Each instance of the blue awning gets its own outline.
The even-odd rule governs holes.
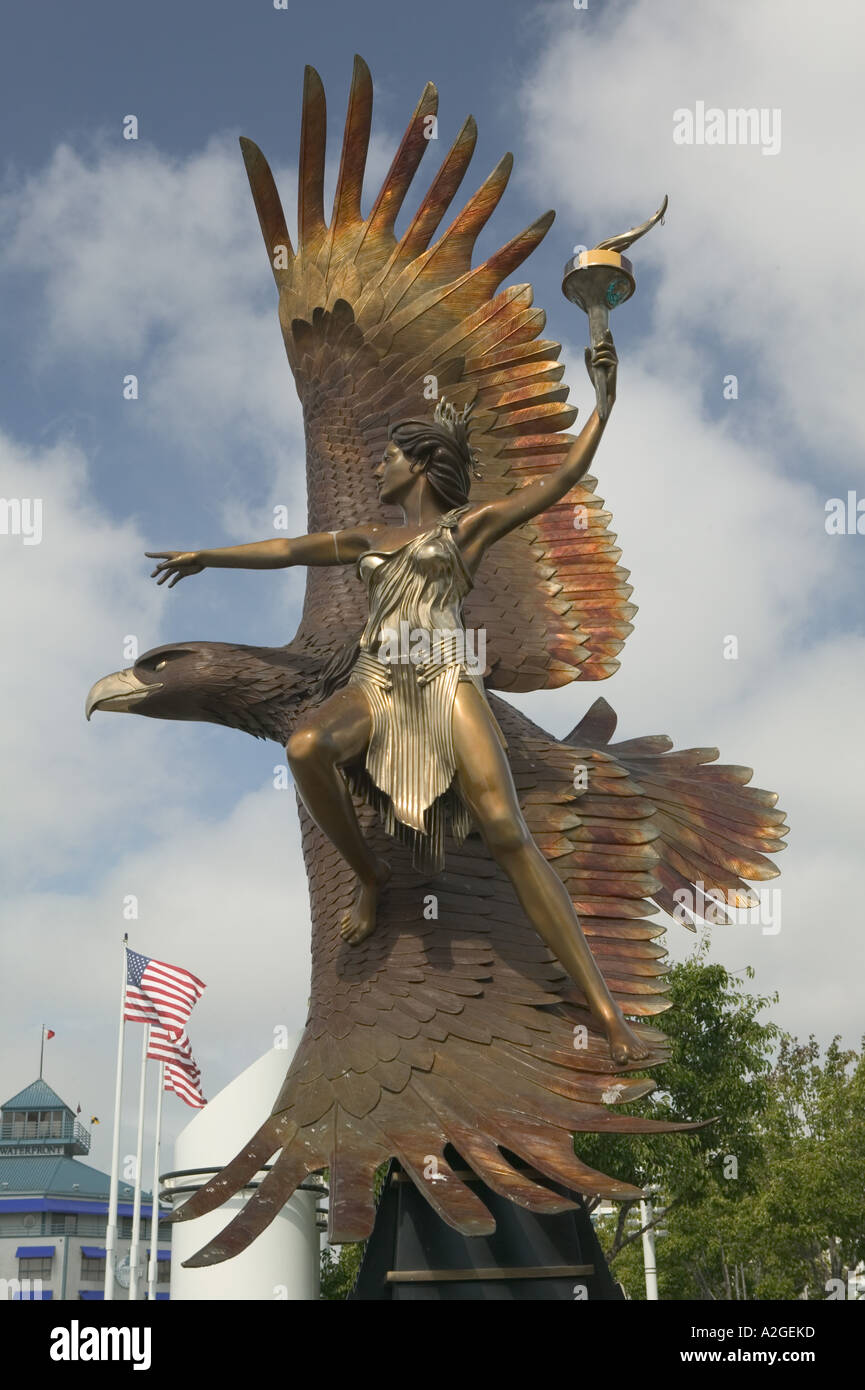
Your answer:
[[[156,1300],[169,1300],[170,1296],[168,1292],[159,1292],[155,1294]]]
[[[108,1202],[76,1199],[36,1197],[9,1198],[0,1193],[0,1213],[17,1212],[33,1213],[45,1211],[60,1213],[85,1213],[95,1215],[106,1215],[108,1210]],[[118,1214],[122,1216],[133,1216],[133,1203],[121,1201],[118,1205]],[[168,1208],[157,1208],[157,1217],[160,1222],[165,1222],[171,1214]],[[150,1202],[142,1202],[141,1216],[150,1219],[152,1211]]]
[[[103,1300],[104,1298],[104,1292],[101,1290],[97,1291],[89,1290],[81,1290],[79,1294],[79,1298],[86,1301]]]
[[[44,1301],[53,1299],[53,1290],[44,1290],[40,1295],[32,1291],[22,1295],[20,1291],[13,1294],[13,1301],[22,1301],[39,1300]]]
[[[55,1253],[55,1246],[22,1246],[17,1248],[15,1257],[20,1259],[53,1257]]]
[[[82,1255],[88,1258],[95,1259],[106,1259],[106,1251],[105,1247],[87,1246],[82,1245],[81,1250]]]
[[[163,1261],[167,1261],[171,1259],[171,1249],[158,1249],[157,1254],[157,1262]],[[150,1247],[147,1250],[147,1257],[149,1258],[151,1254]]]

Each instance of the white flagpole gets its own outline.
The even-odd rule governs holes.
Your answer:
[[[151,1242],[148,1272],[147,1294],[148,1300],[155,1300],[156,1294],[159,1230],[158,1232],[159,1216],[158,1189],[160,1157],[161,1122],[164,1088],[165,1062],[160,1060],[158,1071],[158,1091],[155,1135],[150,1235]]]
[[[120,1119],[124,1049],[124,1021],[127,974],[127,948],[128,934],[124,934],[122,946],[122,969],[116,1074],[112,1158],[105,1244],[106,1256],[105,1267],[104,1300],[109,1301],[114,1299],[114,1261],[116,1246],[119,1172]]]
[[[131,1301],[138,1298],[138,1266],[143,1178],[143,1154],[147,1061],[147,1055],[150,1038],[150,1024],[146,1023],[143,1028],[139,1097],[138,1127],[131,1243],[130,1250],[130,1279],[128,1297]]]

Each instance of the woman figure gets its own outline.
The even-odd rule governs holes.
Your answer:
[[[355,564],[369,594],[369,617],[347,682],[302,719],[285,747],[298,790],[310,814],[358,876],[358,894],[340,930],[347,942],[358,943],[375,929],[378,894],[391,871],[364,840],[348,787],[379,808],[388,829],[413,847],[416,864],[440,869],[445,816],[458,840],[475,824],[495,861],[505,870],[531,923],[580,988],[606,1033],[615,1062],[642,1059],[647,1053],[609,992],[584,937],[568,892],[533,840],[523,818],[500,731],[483,691],[482,673],[467,658],[460,610],[485,551],[495,542],[565,496],[587,471],[605,427],[595,410],[557,472],[493,502],[469,504],[473,460],[463,416],[439,408],[435,423],[408,421],[393,426],[377,475],[382,502],[400,505],[405,519],[400,527],[371,523],[347,530],[204,551],[148,553],[161,561],[152,574],[170,585],[207,567],[276,568],[292,565]],[[611,340],[587,355],[589,374],[604,372],[610,408],[615,398],[617,357]],[[405,652],[405,635],[422,633],[432,639],[414,654]]]

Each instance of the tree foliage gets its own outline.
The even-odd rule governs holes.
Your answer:
[[[356,1280],[366,1242],[356,1242],[343,1245],[334,1249],[326,1246],[322,1252],[321,1267],[321,1282],[320,1295],[323,1300],[345,1300],[351,1291]]]
[[[715,1123],[683,1136],[650,1136],[625,1142],[594,1136],[591,1163],[641,1184],[651,1183],[659,1189],[654,1223],[669,1232],[656,1242],[659,1295],[662,1299],[779,1299],[845,1297],[849,1274],[865,1256],[865,1182],[862,1159],[865,1136],[865,1057],[832,1041],[823,1055],[813,1036],[804,1044],[759,1017],[772,999],[749,994],[741,981],[717,964],[707,964],[704,947],[670,974],[674,1008],[661,1022],[673,1041],[673,1061],[657,1074],[663,1093],[642,1103],[646,1114],[686,1117],[717,1115]],[[598,1232],[615,1274],[632,1298],[646,1297],[639,1206],[622,1204],[623,1209],[598,1221]],[[611,1168],[613,1149],[618,1160],[630,1154],[630,1169]],[[579,1153],[588,1156],[582,1136]]]

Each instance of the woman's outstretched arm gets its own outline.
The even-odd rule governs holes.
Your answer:
[[[606,422],[600,420],[596,409],[567,453],[566,459],[556,471],[501,498],[481,506],[467,515],[459,530],[461,544],[465,553],[478,549],[481,553],[503,536],[561,500],[587,472],[604,431]],[[606,374],[608,403],[611,408],[615,400],[617,358],[611,337],[608,333],[608,341],[597,349],[586,352],[586,365],[593,383],[595,372],[602,371]]]
[[[296,538],[281,538],[229,547],[182,552],[146,552],[147,557],[162,560],[152,573],[160,585],[169,579],[169,588],[188,575],[199,573],[205,568],[273,569],[294,566],[322,566],[355,563],[369,547],[367,532],[361,529],[316,533]]]

